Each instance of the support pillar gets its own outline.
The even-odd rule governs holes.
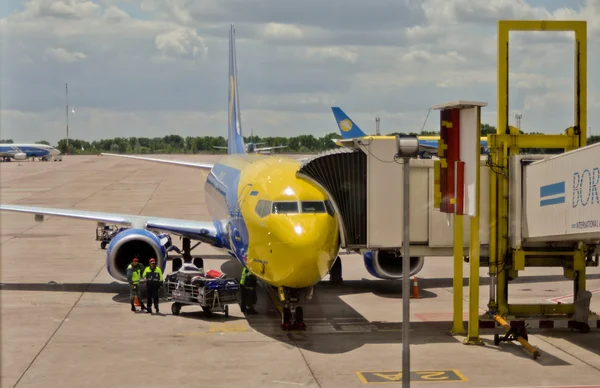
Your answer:
[[[453,335],[466,333],[464,326],[463,319],[463,261],[463,216],[458,214],[454,216],[454,268],[453,291],[453,326],[451,332]]]

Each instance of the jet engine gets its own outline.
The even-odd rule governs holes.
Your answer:
[[[393,251],[381,251],[372,251],[364,253],[364,262],[367,270],[371,275],[381,279],[394,280],[403,278],[403,260],[402,256],[398,255]],[[410,257],[410,277],[421,271],[424,264],[424,257]]]
[[[156,234],[144,229],[127,229],[114,236],[107,248],[107,270],[112,277],[120,281],[126,281],[126,275],[127,267],[130,265],[135,254],[139,254],[139,260],[144,266],[148,266],[150,258],[155,258],[157,266],[164,272],[167,256],[167,249],[170,242],[169,236],[165,234]]]
[[[27,156],[25,153],[21,152],[13,155],[13,158],[16,160],[24,160],[28,157]]]

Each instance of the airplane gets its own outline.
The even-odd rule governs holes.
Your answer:
[[[204,187],[208,209],[212,220],[202,221],[66,209],[0,204],[0,210],[35,214],[36,220],[42,221],[45,215],[93,220],[100,226],[108,223],[128,226],[112,237],[106,251],[106,265],[108,273],[118,281],[126,281],[126,270],[134,254],[139,254],[141,263],[147,266],[151,257],[155,258],[159,267],[164,271],[170,250],[181,251],[172,244],[171,235],[181,236],[185,262],[191,261],[191,240],[207,244],[232,256],[278,295],[283,306],[281,328],[285,330],[306,328],[300,299],[311,299],[315,285],[329,273],[331,279],[338,271],[341,279],[340,240],[339,217],[331,200],[321,187],[296,175],[301,165],[300,160],[276,155],[257,155],[248,153],[243,140],[235,58],[234,24],[230,26],[228,128],[228,154],[215,164],[209,164],[105,153],[101,155],[162,163],[208,171]],[[364,265],[370,274],[381,279],[402,279],[402,259],[393,251],[368,251],[363,254]],[[421,257],[411,257],[411,276],[421,270],[425,259]],[[173,270],[178,259],[173,259]]]
[[[351,118],[350,118],[338,107],[331,107],[332,111],[343,139],[348,139],[369,136],[356,125]],[[432,158],[432,156],[437,156],[438,150],[438,144],[440,137],[438,136],[418,136],[419,152],[419,157],[424,158]],[[481,153],[485,154],[489,153],[487,139],[487,137],[480,137],[480,143],[482,148]],[[337,143],[337,139],[332,139],[333,141]]]
[[[48,160],[51,158],[55,161],[62,161],[61,151],[49,145],[41,144],[22,144],[4,143],[0,145],[0,157],[4,161],[11,161],[11,159],[19,161],[28,159],[37,157],[41,160]]]
[[[250,143],[246,144],[246,152],[249,153],[254,153],[258,154],[265,153],[269,153],[273,149],[281,148],[285,148],[288,146],[276,146],[270,147],[256,148],[256,146],[262,144],[266,144],[266,142],[255,143],[251,141]],[[213,146],[214,148],[219,149],[228,149],[228,147],[217,146]],[[253,131],[251,128],[251,134],[250,139],[254,138],[253,137]]]

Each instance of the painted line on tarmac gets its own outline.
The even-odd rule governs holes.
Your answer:
[[[455,369],[448,369],[444,370],[414,371],[410,371],[410,383],[427,382],[468,382],[469,380],[459,371]],[[355,372],[362,383],[367,384],[397,383],[402,381],[402,371],[378,371],[376,372]]]
[[[432,312],[430,313],[415,313],[414,316],[424,322],[439,322],[452,321],[453,319],[454,313],[450,312]],[[463,312],[463,321],[468,321],[468,312]]]
[[[549,299],[546,299],[549,301],[555,303],[563,302],[565,300],[572,299],[574,295],[572,294],[568,294],[570,295],[566,295]],[[599,289],[589,290],[588,291],[592,293],[600,293],[600,287]]]
[[[530,386],[510,387],[496,387],[499,388],[600,388],[600,385],[580,385],[574,386],[576,385],[572,386]]]

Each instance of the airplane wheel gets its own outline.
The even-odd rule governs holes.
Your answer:
[[[303,315],[303,308],[301,307],[297,307],[295,310],[295,321],[298,322],[304,322]]]
[[[282,321],[281,326],[283,330],[289,330],[291,327],[291,310],[288,306],[283,308]]]
[[[337,256],[334,263],[330,271],[330,283],[341,283],[343,282],[342,273],[342,263],[340,258],[341,257]]]
[[[298,306],[295,310],[295,312],[294,327],[299,330],[305,330],[306,326],[304,322],[303,312],[303,308]]]

